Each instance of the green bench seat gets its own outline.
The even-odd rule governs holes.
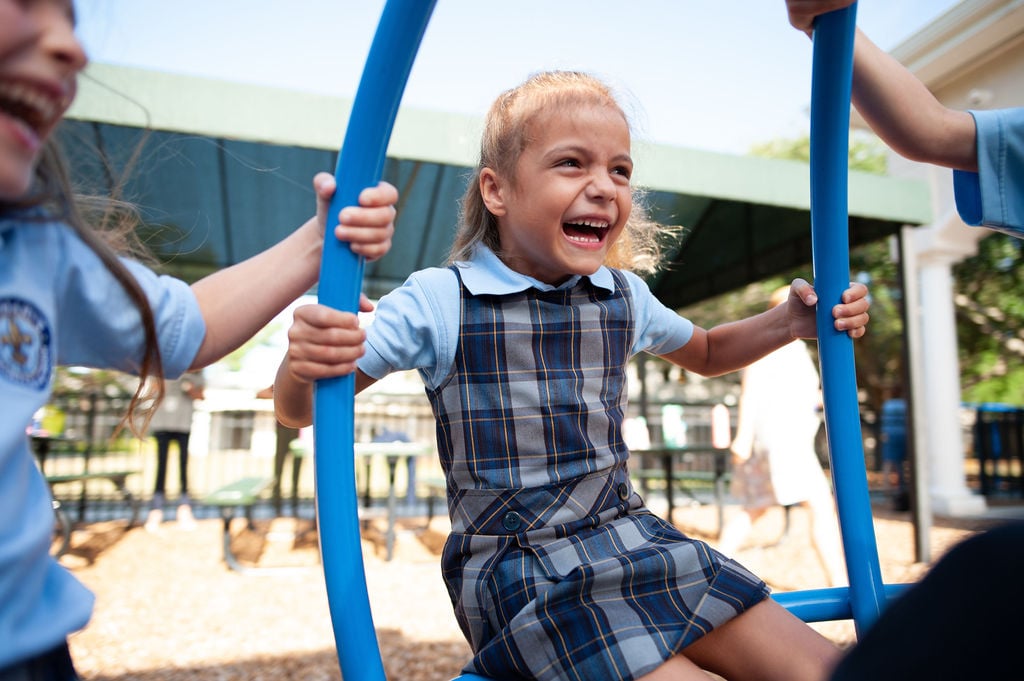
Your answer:
[[[232,549],[230,527],[238,512],[242,511],[247,521],[248,530],[253,528],[252,509],[265,492],[271,488],[275,479],[271,477],[252,476],[240,479],[213,490],[201,499],[202,505],[219,507],[223,523],[222,538],[224,560],[231,569],[240,572],[250,572],[258,569],[240,565]]]
[[[46,475],[45,479],[52,489],[56,486],[65,484],[78,483],[84,484],[93,480],[105,480],[114,485],[126,503],[130,511],[127,527],[132,529],[137,523],[140,510],[140,500],[131,493],[127,486],[127,478],[140,472],[136,470],[117,470],[115,471],[95,471],[67,474]],[[54,493],[53,505],[57,529],[60,539],[55,554],[58,558],[66,553],[70,545],[72,522],[65,512],[61,503],[56,498]]]

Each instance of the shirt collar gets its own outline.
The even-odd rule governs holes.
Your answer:
[[[587,278],[592,285],[614,292],[614,280],[609,269],[603,266],[591,275],[575,275],[559,286],[553,286],[512,270],[499,259],[496,254],[487,247],[481,244],[476,247],[471,258],[467,261],[457,263],[463,284],[474,295],[503,295],[521,292],[533,287],[541,291],[565,290],[575,287],[582,279]]]
[[[39,207],[30,207],[26,208],[15,208],[0,216],[0,232],[4,232],[12,230],[28,222],[40,224],[55,221],[52,217],[48,215]]]

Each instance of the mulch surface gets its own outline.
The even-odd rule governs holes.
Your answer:
[[[95,613],[89,626],[69,639],[76,666],[86,681],[225,681],[336,680],[341,678],[313,524],[310,520],[281,519],[257,521],[252,531],[239,519],[233,527],[233,546],[242,564],[291,568],[260,575],[243,575],[228,569],[221,556],[221,520],[201,520],[189,531],[169,521],[156,534],[115,521],[94,523],[75,530],[71,551],[60,560],[97,595]],[[392,681],[444,681],[457,675],[470,653],[456,622],[439,573],[439,554],[448,530],[446,518],[435,518],[429,528],[423,518],[409,518],[400,523],[393,560],[386,561],[381,520],[368,523],[363,532],[364,562],[377,636],[388,678]],[[790,537],[774,547],[783,527],[782,509],[769,512],[757,526],[749,544],[736,557],[778,591],[822,587],[825,577],[810,546],[804,509],[792,510]],[[930,566],[914,562],[914,532],[908,514],[877,510],[875,527],[884,582],[916,582]],[[991,525],[992,521],[935,519],[931,534],[933,560],[970,534]],[[685,532],[713,542],[717,521],[713,506],[676,509],[675,521]],[[832,622],[812,625],[843,646],[854,640],[852,622]]]

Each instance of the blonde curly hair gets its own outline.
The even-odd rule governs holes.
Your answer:
[[[547,71],[533,75],[520,85],[504,92],[493,103],[486,117],[481,142],[480,159],[463,197],[460,221],[448,260],[449,264],[469,259],[477,244],[482,243],[500,255],[500,242],[496,217],[487,210],[479,190],[481,171],[486,167],[505,177],[513,178],[515,168],[522,153],[531,142],[531,125],[538,114],[560,109],[570,111],[583,106],[596,106],[612,108],[629,124],[627,117],[612,91],[605,83],[586,73],[571,71]],[[660,267],[663,256],[662,239],[668,229],[650,219],[643,190],[633,188],[633,208],[624,230],[607,255],[604,265],[643,274],[653,274]]]

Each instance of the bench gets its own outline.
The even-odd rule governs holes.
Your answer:
[[[130,515],[127,527],[132,528],[137,524],[140,510],[140,500],[131,493],[127,486],[127,478],[140,472],[136,470],[119,470],[117,471],[104,471],[67,474],[46,475],[45,479],[52,489],[58,485],[73,483],[79,483],[83,485],[92,480],[106,480],[115,486],[130,509]],[[64,510],[62,505],[54,493],[53,505],[60,541],[55,556],[59,557],[66,553],[70,545],[72,524]]]
[[[427,511],[427,527],[429,528],[432,520],[435,514],[435,503],[440,499],[444,504],[447,493],[447,484],[444,476],[424,476],[416,481],[417,485],[424,489],[426,493]]]
[[[720,481],[727,484],[732,476],[728,473],[719,475],[711,471],[689,470],[678,470],[673,472],[672,478],[675,488],[687,495],[692,506],[705,505],[706,501],[695,494],[696,490],[705,490],[714,492],[716,483]],[[661,482],[665,482],[666,474],[663,468],[648,468],[631,471],[630,475],[635,479],[641,481],[655,480]]]
[[[631,456],[643,464],[653,459],[661,462],[661,469],[643,467],[631,472],[632,476],[642,481],[645,485],[648,480],[655,479],[665,481],[667,506],[666,517],[671,523],[675,505],[673,492],[678,487],[696,504],[704,504],[694,493],[694,487],[699,486],[712,489],[717,510],[719,533],[724,523],[724,507],[725,487],[731,476],[729,469],[729,450],[708,445],[691,445],[679,447],[655,447],[631,452]]]
[[[385,535],[386,561],[392,560],[396,535],[397,506],[396,479],[396,472],[399,462],[404,460],[410,473],[410,484],[415,484],[415,475],[413,471],[414,462],[420,458],[430,455],[433,451],[432,447],[421,443],[395,440],[376,442],[354,442],[353,452],[357,461],[361,458],[366,467],[364,494],[364,507],[360,512],[360,519],[368,519],[373,513],[368,514],[370,501],[371,466],[373,460],[382,460],[386,463],[388,474],[387,527]]]
[[[232,570],[245,573],[262,569],[243,566],[239,563],[232,550],[230,528],[232,522],[241,509],[247,521],[247,529],[253,529],[253,508],[263,494],[272,487],[275,478],[254,476],[240,479],[220,487],[209,493],[200,500],[203,505],[219,507],[223,525],[223,556],[226,563]]]

